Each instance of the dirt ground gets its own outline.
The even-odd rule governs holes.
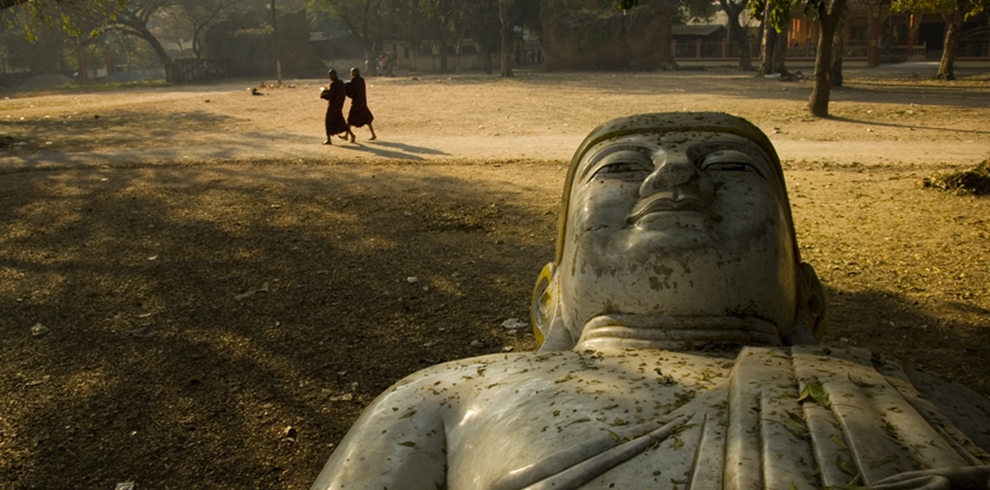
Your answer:
[[[935,172],[972,167],[990,152],[990,77],[979,73],[956,82],[936,82],[866,70],[847,72],[847,85],[833,93],[830,120],[805,115],[810,82],[778,82],[726,69],[633,75],[521,73],[509,81],[483,75],[369,79],[369,97],[379,141],[367,141],[367,128],[357,129],[359,142],[323,146],[320,80],[297,80],[250,95],[249,82],[121,91],[14,94],[0,102],[0,487],[7,489],[113,489],[117,482],[134,481],[139,489],[307,488],[361,409],[394,382],[418,369],[451,359],[535,347],[532,335],[500,326],[509,317],[527,321],[531,288],[541,267],[552,258],[560,191],[568,158],[591,128],[615,116],[654,111],[723,111],[747,117],[770,135],[783,159],[803,258],[815,267],[826,288],[831,321],[825,344],[865,346],[990,394],[990,198],[920,189],[919,180]]]

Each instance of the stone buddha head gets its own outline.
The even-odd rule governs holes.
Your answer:
[[[801,262],[781,165],[771,142],[758,128],[741,118],[719,113],[659,113],[617,118],[593,130],[572,158],[563,193],[555,260],[543,269],[533,293],[532,318],[541,350],[594,349],[607,346],[680,350],[702,349],[706,344],[777,345],[816,343],[824,332],[826,317],[821,284],[811,266]]]

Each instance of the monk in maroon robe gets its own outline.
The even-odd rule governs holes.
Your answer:
[[[347,121],[348,125],[352,127],[361,127],[367,124],[371,132],[371,141],[377,138],[374,130],[372,124],[374,118],[367,105],[366,87],[364,79],[360,75],[359,69],[355,67],[351,69],[351,79],[348,94],[351,98],[351,104]],[[352,131],[351,136],[352,143],[355,138]]]
[[[331,145],[333,135],[341,134],[341,138],[346,139],[349,134],[351,139],[354,140],[354,136],[349,127],[342,113],[344,102],[346,98],[344,82],[338,78],[336,71],[332,69],[327,73],[331,81],[330,85],[321,92],[321,98],[328,100],[328,106],[325,118],[325,126],[327,138],[324,144]]]

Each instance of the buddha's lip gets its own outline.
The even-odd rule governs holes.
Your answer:
[[[628,217],[626,222],[635,223],[645,216],[653,213],[684,212],[700,213],[710,217],[714,217],[714,213],[709,205],[696,197],[681,196],[676,199],[664,196],[657,196],[640,202]]]

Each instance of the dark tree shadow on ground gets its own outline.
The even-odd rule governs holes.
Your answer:
[[[954,133],[958,133],[979,135],[990,134],[990,131],[959,129],[948,128],[906,124],[882,123],[884,122],[858,120],[844,117],[830,117],[830,119],[837,121],[857,124],[906,129],[915,129],[939,131]]]
[[[990,311],[977,306],[954,302],[949,305],[967,313],[980,315],[983,320],[969,321],[942,318],[932,315],[921,305],[902,295],[886,291],[871,291],[859,293],[850,293],[828,288],[826,292],[830,314],[828,331],[823,342],[829,345],[866,347],[886,357],[898,359],[908,365],[939,374],[953,381],[961,383],[985,396],[990,395]]]
[[[288,168],[249,166],[242,168],[167,168],[20,173],[5,175],[0,184],[0,335],[0,404],[19,408],[3,411],[0,486],[7,488],[111,488],[116,482],[134,480],[144,488],[308,488],[325,459],[364,406],[397,379],[434,363],[514,348],[531,349],[533,340],[509,334],[499,326],[501,317],[524,317],[532,280],[553,252],[546,240],[553,217],[516,206],[515,192],[450,178],[443,194],[427,194],[420,177],[409,173],[374,176],[340,167]],[[32,338],[29,328],[40,322],[49,332]],[[542,228],[539,240],[529,235]]]
[[[396,380],[419,369],[447,360],[536,347],[530,337],[511,335],[499,326],[504,317],[526,317],[535,275],[554,254],[556,193],[544,203],[521,202],[520,196],[543,196],[543,188],[495,178],[483,183],[447,175],[425,177],[409,167],[239,166],[69,170],[5,174],[0,181],[0,404],[0,486],[13,490],[36,488],[112,488],[117,481],[136,481],[141,488],[174,489],[261,488],[306,489],[362,408]],[[990,392],[990,324],[947,324],[899,295],[884,291],[850,294],[830,289],[831,332],[827,344],[868,347],[960,380],[984,393]],[[48,334],[33,338],[30,326],[41,323]]]

